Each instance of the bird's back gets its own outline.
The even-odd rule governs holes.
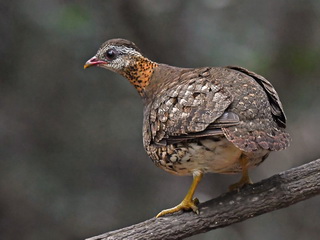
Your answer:
[[[284,132],[285,120],[281,104],[274,89],[270,83],[262,77],[241,68],[234,67],[198,68],[194,69],[178,68],[160,64],[154,71],[149,85],[145,90],[144,128],[143,133],[145,147],[152,159],[159,158],[159,154],[154,153],[165,146],[189,143],[202,141],[206,139],[216,141],[225,138],[241,151],[256,153],[260,151],[258,163],[269,151],[280,150],[288,146],[289,140],[288,134]]]

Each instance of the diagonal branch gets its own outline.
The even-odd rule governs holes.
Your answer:
[[[213,229],[220,228],[269,212],[282,208],[287,207],[298,202],[305,200],[320,193],[320,159],[307,164],[282,172],[262,181],[244,188],[237,192],[230,192],[219,197],[211,200],[199,205],[200,213],[198,216],[192,212],[181,212],[159,218],[153,218],[137,224],[87,239],[88,240],[143,239],[153,240],[162,239],[182,239],[197,234],[209,231]]]

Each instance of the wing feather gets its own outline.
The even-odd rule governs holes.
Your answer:
[[[178,81],[169,82],[163,91],[167,91],[159,97],[150,102],[145,113],[145,121],[148,121],[150,128],[150,141],[159,143],[163,140],[173,139],[172,141],[188,139],[212,135],[223,134],[220,128],[223,126],[234,125],[240,120],[234,113],[224,113],[233,100],[231,95],[210,73],[210,68],[202,68],[195,71],[187,71],[181,75]]]

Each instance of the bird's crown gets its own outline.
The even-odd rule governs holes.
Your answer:
[[[104,51],[108,50],[108,49],[113,47],[121,49],[128,49],[126,50],[131,51],[133,50],[139,53],[140,53],[140,49],[132,42],[128,40],[119,38],[115,39],[111,39],[103,43],[100,48],[99,51]]]

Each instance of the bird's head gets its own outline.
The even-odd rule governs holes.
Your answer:
[[[139,49],[134,43],[124,39],[111,39],[102,44],[95,56],[88,60],[84,66],[85,69],[92,66],[97,66],[102,67],[107,69],[121,74],[124,71],[130,66],[134,64],[137,59],[142,57]]]
[[[158,65],[145,57],[141,54],[139,49],[133,42],[123,39],[111,39],[102,44],[95,56],[94,56],[85,63],[84,68],[85,69],[92,66],[98,66],[118,73],[122,75],[128,79],[136,88],[140,94],[141,94],[145,87],[149,85],[151,76],[155,67]]]

